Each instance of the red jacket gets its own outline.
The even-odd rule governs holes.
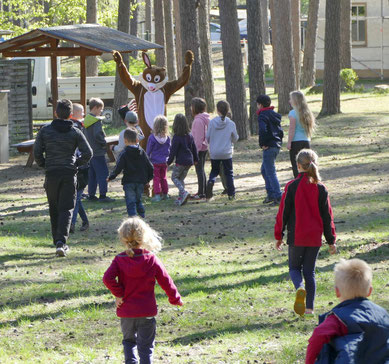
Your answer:
[[[157,315],[157,307],[154,290],[156,280],[168,296],[170,304],[177,305],[182,304],[180,295],[173,281],[167,272],[161,261],[153,254],[145,250],[139,249],[134,249],[134,256],[130,257],[124,252],[117,255],[105,273],[102,281],[115,297],[122,297],[124,302],[117,310],[117,317],[149,317]]]
[[[335,227],[333,219],[333,215],[328,192],[324,185],[320,183],[316,184],[309,182],[309,176],[305,173],[300,173],[296,179],[289,182],[286,186],[281,201],[275,224],[274,233],[276,240],[282,240],[285,228],[287,226],[287,243],[290,245],[312,247],[317,247],[321,245],[323,231],[327,243],[331,245],[335,243],[336,239]]]

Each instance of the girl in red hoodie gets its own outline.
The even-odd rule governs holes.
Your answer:
[[[276,249],[281,250],[283,242],[284,231],[287,227],[287,234],[289,273],[296,290],[296,297],[294,309],[298,315],[313,314],[316,287],[315,274],[315,264],[322,242],[323,232],[332,255],[336,252],[336,236],[332,210],[327,189],[321,182],[317,164],[317,154],[309,149],[302,149],[297,156],[298,177],[290,182],[285,186],[276,220],[275,229]],[[304,276],[305,288],[303,281]]]
[[[138,363],[135,353],[136,347],[141,364],[147,364],[152,362],[156,329],[156,323],[157,307],[154,290],[156,280],[168,296],[170,304],[182,306],[182,300],[173,281],[170,277],[162,263],[155,255],[161,248],[162,239],[148,224],[138,217],[131,217],[123,222],[118,230],[119,236],[126,250],[116,256],[104,275],[103,281],[106,286],[116,298],[117,316],[121,318],[121,327],[123,335],[123,343],[125,359],[125,363]]]

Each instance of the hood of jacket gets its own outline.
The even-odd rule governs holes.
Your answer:
[[[210,119],[210,118],[209,114],[204,112],[204,113],[197,114],[195,117],[195,119],[200,121],[204,124],[208,126]]]
[[[119,253],[119,257],[124,258],[121,262],[125,268],[131,268],[122,270],[125,271],[125,275],[130,278],[140,278],[146,276],[151,269],[153,268],[153,264],[155,260],[154,254],[147,251],[143,249],[133,249],[134,255],[131,259],[124,250],[120,255]]]
[[[141,153],[141,148],[140,150],[139,146],[133,147],[135,146],[126,146],[124,150],[124,152],[130,156],[130,157],[134,159],[138,159],[140,157]]]
[[[168,136],[160,136],[154,135],[155,138],[158,143],[163,145],[164,144],[165,144],[168,139]]]
[[[51,124],[53,128],[57,131],[61,133],[65,133],[70,131],[73,126],[73,122],[71,120],[55,119],[54,119]]]
[[[85,128],[87,128],[99,121],[103,119],[103,117],[97,117],[91,114],[87,114],[84,119],[84,124]]]
[[[224,129],[226,126],[229,119],[230,118],[226,117],[223,119],[219,116],[214,119],[215,128],[219,130]]]

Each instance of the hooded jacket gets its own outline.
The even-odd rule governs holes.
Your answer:
[[[170,153],[170,149],[171,145],[170,137],[166,136],[167,137],[157,137],[153,134],[151,134],[148,140],[146,152],[148,156],[153,164],[166,164]]]
[[[75,174],[78,166],[86,165],[92,157],[92,150],[82,132],[73,126],[73,122],[70,120],[55,119],[52,123],[42,128],[37,135],[34,146],[34,156],[38,166],[43,167],[48,174],[57,172]],[[77,147],[80,152],[79,157],[76,156]]]
[[[210,118],[208,113],[200,113],[195,116],[192,125],[191,133],[194,139],[196,147],[198,152],[203,151],[207,151],[208,149],[208,144],[206,139],[206,135],[210,121]]]
[[[181,298],[173,281],[167,272],[161,261],[153,254],[146,250],[138,249],[134,249],[134,257],[129,257],[124,251],[116,256],[104,275],[103,282],[115,297],[123,298],[123,304],[117,310],[117,317],[149,317],[157,315],[157,307],[154,289],[156,280],[169,297],[169,302],[174,305],[181,304]]]
[[[272,147],[281,148],[282,144],[282,140],[284,135],[283,131],[281,127],[281,120],[282,116],[274,111],[274,107],[269,107],[258,111],[259,137],[259,144],[261,148],[265,146],[268,147]]]
[[[97,157],[100,156],[104,156],[106,153],[106,147],[105,134],[102,127],[102,123],[101,118],[95,116],[91,114],[87,114],[84,120],[84,124],[85,128],[84,133],[93,151],[93,156]]]
[[[198,154],[196,146],[192,134],[188,134],[184,136],[174,135],[172,141],[169,157],[167,163],[169,165],[175,160],[177,165],[186,166],[192,166],[196,162],[198,162]]]
[[[223,119],[219,116],[211,120],[207,131],[206,138],[209,144],[210,154],[211,159],[220,160],[231,159],[233,154],[234,144],[239,140],[239,136],[237,132],[235,123],[227,117]]]
[[[127,146],[124,150],[120,155],[114,170],[109,176],[109,180],[113,180],[123,171],[122,185],[130,183],[134,183],[147,184],[153,177],[153,166],[150,161],[145,152],[141,147],[137,146],[135,147],[131,146]]]

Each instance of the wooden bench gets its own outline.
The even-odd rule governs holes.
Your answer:
[[[34,148],[35,139],[31,139],[23,142],[11,145],[11,147],[13,147],[17,149],[19,153],[28,153],[29,155],[26,165],[26,167],[30,167],[33,165],[34,161],[33,146]],[[116,161],[116,159],[111,149],[112,145],[117,145],[119,137],[117,136],[109,136],[105,138],[107,145],[107,155],[111,163]]]

